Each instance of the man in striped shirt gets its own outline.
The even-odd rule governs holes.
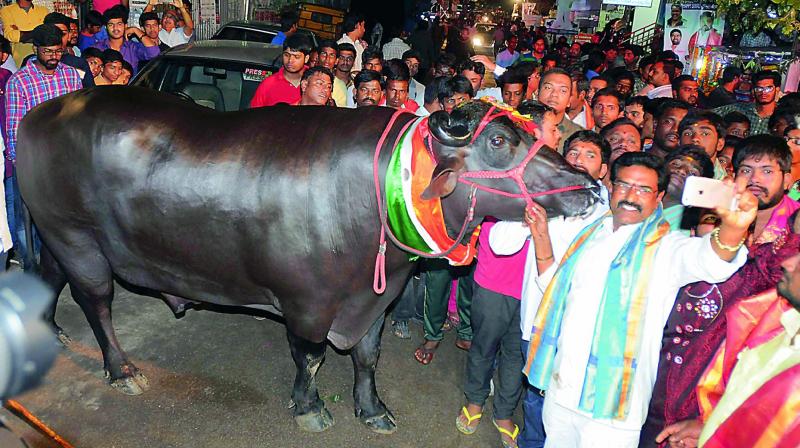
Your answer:
[[[77,69],[61,63],[60,60],[65,51],[62,45],[62,32],[54,24],[38,25],[32,32],[35,57],[10,77],[6,86],[6,110],[5,127],[6,157],[14,163],[16,159],[17,130],[22,119],[28,111],[39,104],[56,97],[81,89],[82,85],[81,77]],[[21,202],[17,186],[15,171],[12,176],[14,202],[14,218],[11,225],[15,227],[12,231],[18,238],[14,243],[23,259],[27,250],[21,213]],[[23,266],[27,270],[33,266]]]

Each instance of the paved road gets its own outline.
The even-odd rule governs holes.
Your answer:
[[[140,397],[124,396],[108,387],[103,377],[101,354],[83,315],[66,290],[61,294],[57,319],[75,342],[59,356],[43,386],[17,399],[78,448],[277,447],[437,447],[500,447],[499,438],[488,416],[473,436],[460,435],[453,424],[463,400],[461,389],[466,354],[454,348],[454,334],[449,333],[431,365],[423,367],[412,358],[413,349],[422,341],[421,328],[412,324],[413,340],[401,341],[385,330],[377,380],[382,398],[393,411],[401,428],[392,436],[373,435],[353,415],[351,359],[330,349],[317,380],[323,397],[340,396],[342,401],[326,400],[337,424],[323,434],[305,434],[296,428],[287,409],[295,368],[290,358],[283,325],[273,320],[257,321],[252,316],[189,310],[184,318],[176,319],[160,300],[135,295],[118,287],[114,305],[115,327],[125,350],[150,379],[151,389]],[[33,448],[48,448],[55,446],[12,417],[9,426],[23,434]],[[0,415],[10,416],[4,409]]]

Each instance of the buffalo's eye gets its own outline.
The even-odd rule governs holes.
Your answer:
[[[494,136],[490,141],[491,145],[494,147],[500,147],[504,145],[506,141],[504,137],[500,136]]]

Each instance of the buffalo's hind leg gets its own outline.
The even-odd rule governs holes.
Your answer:
[[[297,368],[297,372],[292,393],[292,399],[294,403],[294,419],[301,429],[311,432],[321,432],[334,425],[334,419],[319,396],[316,381],[316,375],[325,357],[326,345],[324,341],[320,343],[313,343],[295,335],[287,328],[287,334],[292,356]]]
[[[95,246],[92,240],[73,234],[66,245],[51,247],[52,254],[59,260],[68,260],[60,264],[70,286],[71,295],[84,313],[103,354],[105,374],[113,388],[127,395],[138,395],[150,388],[146,378],[128,358],[118,342],[112,323],[112,305],[114,285],[111,267],[99,248]]]
[[[355,415],[374,432],[382,434],[393,434],[397,429],[395,418],[378,396],[375,381],[375,372],[380,353],[381,337],[385,317],[382,313],[376,320],[366,334],[351,351],[351,357],[354,365],[355,377],[354,391]]]

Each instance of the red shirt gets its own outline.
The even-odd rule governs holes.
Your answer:
[[[279,71],[263,80],[259,85],[250,103],[251,108],[261,107],[274,105],[280,103],[294,104],[299,102],[301,98],[301,94],[299,86],[295,86],[288,81],[284,75],[284,69],[282,66]]]
[[[409,99],[404,102],[401,108],[403,110],[414,113],[418,110],[419,106],[413,99]],[[378,106],[387,106],[386,97],[384,96]]]

